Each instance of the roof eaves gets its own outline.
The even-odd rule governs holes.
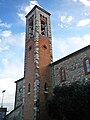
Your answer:
[[[32,9],[25,17],[27,18],[29,14],[30,14],[37,8],[42,11],[48,14],[48,15],[52,15],[51,14],[42,8],[37,5],[35,5]]]
[[[59,63],[60,62],[61,62],[70,58],[71,57],[72,57],[88,49],[90,49],[90,45],[87,46],[76,51],[60,59],[56,61],[49,65],[52,66]]]

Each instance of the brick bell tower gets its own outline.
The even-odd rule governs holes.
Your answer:
[[[49,13],[43,9],[36,5],[26,16],[26,31],[25,50],[25,70],[24,68],[25,75],[24,73],[25,79],[25,89],[24,108],[24,120],[49,120],[45,107],[45,103],[49,95],[51,94],[52,90],[50,75],[50,69],[49,64],[52,63],[52,49],[51,32],[50,17],[50,13]]]

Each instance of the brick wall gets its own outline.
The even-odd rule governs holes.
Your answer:
[[[48,120],[49,119],[47,115],[47,113],[45,107],[46,104],[45,104],[48,97],[51,93],[52,89],[51,86],[50,71],[49,65],[51,62],[52,58],[51,57],[50,48],[50,44],[51,44],[49,40],[49,39],[46,38],[42,36],[39,36],[39,55],[40,59],[39,63],[39,67],[40,81],[40,120]],[[44,89],[45,81],[48,85],[48,93],[45,93]]]
[[[34,108],[34,40],[32,39],[33,40],[28,40],[26,44],[26,59],[25,63],[26,61],[25,72],[25,94],[24,109],[24,120],[31,120],[29,119],[33,120]],[[30,82],[30,91],[32,92],[28,93],[28,86]]]

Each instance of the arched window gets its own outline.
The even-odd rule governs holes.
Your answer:
[[[48,93],[48,85],[45,81],[44,88],[44,93]]]
[[[30,94],[31,90],[30,92],[30,87],[31,87],[29,82],[28,87],[28,94]]]
[[[47,18],[44,16],[40,14],[41,27],[41,33],[42,35],[47,37]]]
[[[41,34],[44,35],[45,35],[45,22],[43,21],[41,21]]]
[[[83,62],[85,74],[90,74],[90,58],[89,57],[85,57],[87,58],[84,58]]]
[[[62,66],[60,69],[60,81],[62,82],[66,80],[66,75],[65,70]]]
[[[90,72],[90,62],[87,58],[86,63],[86,68],[87,72]]]
[[[33,37],[33,22],[34,16],[30,17],[30,19],[28,21],[28,27],[29,25],[28,30],[29,34],[29,38]]]

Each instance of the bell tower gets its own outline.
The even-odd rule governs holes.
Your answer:
[[[50,68],[49,66],[51,62],[52,64],[52,49],[51,32],[50,17],[50,13],[49,13],[42,8],[36,5],[26,16],[26,30],[25,49],[25,66],[24,70],[25,82],[25,89],[24,108],[24,120],[49,120],[48,116],[46,112],[45,105],[47,99],[50,94],[51,94],[52,90],[50,75]]]

